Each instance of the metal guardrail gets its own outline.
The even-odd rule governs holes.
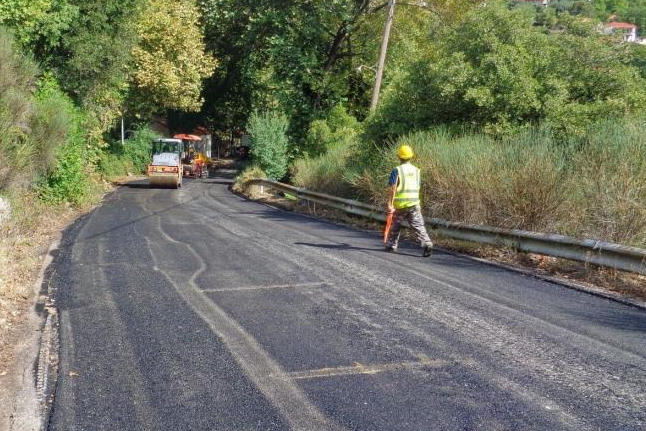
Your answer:
[[[568,259],[631,272],[646,275],[646,250],[597,240],[580,240],[566,236],[518,230],[514,230],[452,222],[439,219],[427,219],[426,224],[442,236],[479,243],[501,246],[520,251]],[[255,179],[247,182],[248,185],[266,186],[295,196],[300,199],[309,201],[379,221],[385,221],[386,215],[384,211],[375,206],[354,200],[341,198],[307,190],[270,180]]]

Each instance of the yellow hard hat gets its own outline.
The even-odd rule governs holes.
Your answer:
[[[411,147],[407,145],[403,145],[399,147],[398,152],[398,157],[403,160],[408,160],[414,157],[414,153]]]

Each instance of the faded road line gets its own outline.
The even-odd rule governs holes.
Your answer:
[[[357,363],[352,366],[344,366],[302,371],[290,372],[279,375],[270,376],[277,379],[282,379],[286,378],[296,380],[321,378],[352,375],[369,375],[392,371],[408,370],[412,370],[428,368],[439,368],[448,365],[450,362],[428,358],[423,358],[418,361],[368,365]]]
[[[332,286],[332,283],[322,282],[312,282],[308,283],[289,284],[275,285],[253,286],[234,287],[224,288],[206,289],[202,289],[202,292],[208,293],[221,292],[250,291],[253,290],[268,290],[286,288],[291,288],[295,289],[307,287],[313,287]]]

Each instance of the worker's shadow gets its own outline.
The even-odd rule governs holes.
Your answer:
[[[353,246],[346,243],[338,244],[317,244],[311,243],[297,242],[293,245],[299,245],[318,248],[334,250],[356,250],[360,251],[381,252],[386,252],[383,247],[378,247],[370,248]],[[397,252],[398,255],[405,255],[418,256],[411,253],[408,253],[400,251]]]

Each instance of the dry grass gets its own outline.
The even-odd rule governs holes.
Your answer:
[[[46,253],[54,237],[67,225],[81,214],[90,210],[90,205],[81,208],[62,205],[55,207],[49,206],[41,202],[34,193],[22,195],[18,198],[11,199],[12,212],[10,218],[0,225],[0,373],[10,361],[14,342],[15,332],[33,302],[34,291],[33,287]]]
[[[246,182],[253,179],[265,179],[268,177],[261,168],[255,165],[251,165],[242,171],[235,179],[232,189],[234,192],[244,194],[253,199],[257,199],[261,197],[260,186],[250,185]]]
[[[416,154],[413,163],[421,168],[423,181],[422,194],[423,211],[426,216],[460,222],[567,235],[578,238],[598,239],[642,248],[646,246],[646,122],[636,119],[603,121],[590,129],[585,137],[571,142],[557,142],[548,129],[528,130],[500,139],[477,133],[454,134],[444,128],[403,137],[400,142],[412,146]],[[330,194],[358,198],[363,201],[384,206],[388,176],[392,168],[398,164],[395,145],[384,148],[366,148],[361,157],[356,157],[350,148],[336,149],[314,159],[297,162],[294,178],[296,185]]]

